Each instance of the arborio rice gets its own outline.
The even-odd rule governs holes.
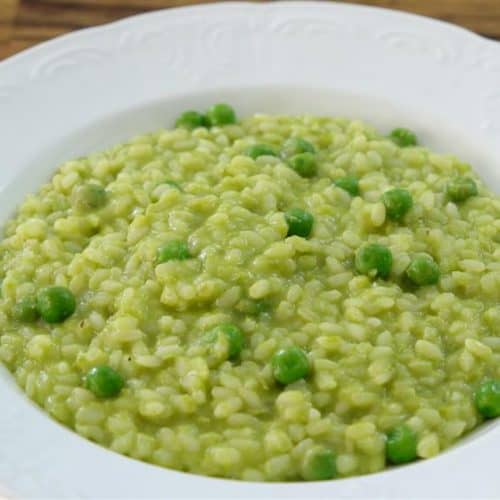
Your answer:
[[[469,166],[452,156],[435,154],[418,145],[410,131],[400,129],[387,138],[359,121],[311,116],[253,116],[236,123],[230,107],[214,106],[206,117],[193,112],[180,116],[177,128],[140,136],[105,152],[65,163],[38,194],[28,196],[13,219],[8,221],[0,247],[2,294],[0,305],[0,357],[29,396],[56,419],[83,436],[117,452],[167,467],[211,476],[269,481],[326,479],[380,471],[390,464],[432,457],[500,410],[500,261],[500,200],[483,185]]]

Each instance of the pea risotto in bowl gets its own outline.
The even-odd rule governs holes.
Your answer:
[[[65,163],[38,193],[27,197],[12,220],[7,222],[1,244],[0,358],[29,396],[56,419],[83,436],[117,452],[161,466],[211,476],[257,481],[325,480],[379,471],[390,466],[433,457],[500,411],[500,199],[488,190],[470,167],[453,156],[435,154],[418,145],[417,136],[405,128],[396,128],[386,137],[361,122],[329,117],[256,115],[239,121],[230,105],[217,103],[205,113],[187,111],[178,118],[175,128],[137,137],[107,151]]]

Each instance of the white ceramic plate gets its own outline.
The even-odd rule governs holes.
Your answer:
[[[223,4],[157,12],[66,36],[36,47],[0,64],[0,215],[7,216],[27,192],[35,190],[60,162],[112,144],[133,134],[171,125],[174,116],[186,108],[203,108],[216,101],[230,101],[241,115],[259,111],[291,113],[300,112],[338,114],[365,119],[384,130],[401,125],[415,129],[423,143],[438,150],[453,152],[472,162],[490,184],[500,191],[500,45],[453,26],[420,17],[379,9],[311,2],[283,3],[263,5]],[[497,467],[500,444],[500,426],[491,424],[438,458],[374,475],[321,483],[281,484],[255,484],[206,478],[175,472],[129,459],[90,443],[56,423],[27,400],[4,369],[0,373],[0,488],[14,497],[135,497],[234,499],[376,497],[389,498],[428,497],[497,497],[500,492]]]

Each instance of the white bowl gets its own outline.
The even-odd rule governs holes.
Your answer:
[[[423,143],[436,150],[454,153],[471,162],[496,192],[500,191],[500,45],[453,26],[420,17],[379,9],[311,2],[273,4],[224,4],[164,11],[143,15],[104,27],[77,32],[36,47],[0,64],[1,214],[8,217],[26,193],[36,190],[60,162],[111,145],[136,134],[172,124],[173,117],[186,108],[204,108],[216,101],[232,102],[241,116],[255,112],[309,113],[339,115],[366,120],[383,130],[402,125],[414,129]],[[232,499],[372,497],[390,498],[429,497],[477,498],[498,495],[497,458],[500,447],[500,426],[492,422],[436,458],[372,475],[317,483],[256,484],[194,476],[149,465],[118,455],[85,440],[53,421],[24,396],[5,369],[0,370],[0,490],[17,497],[126,497],[203,498]]]

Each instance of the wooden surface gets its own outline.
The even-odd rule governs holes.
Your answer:
[[[36,0],[0,0],[0,60],[35,44],[67,32],[89,26],[98,25],[135,14],[160,8],[201,3],[210,3],[210,0]],[[438,18],[461,25],[488,37],[500,40],[500,0],[351,0],[352,3],[375,5],[408,11]]]

